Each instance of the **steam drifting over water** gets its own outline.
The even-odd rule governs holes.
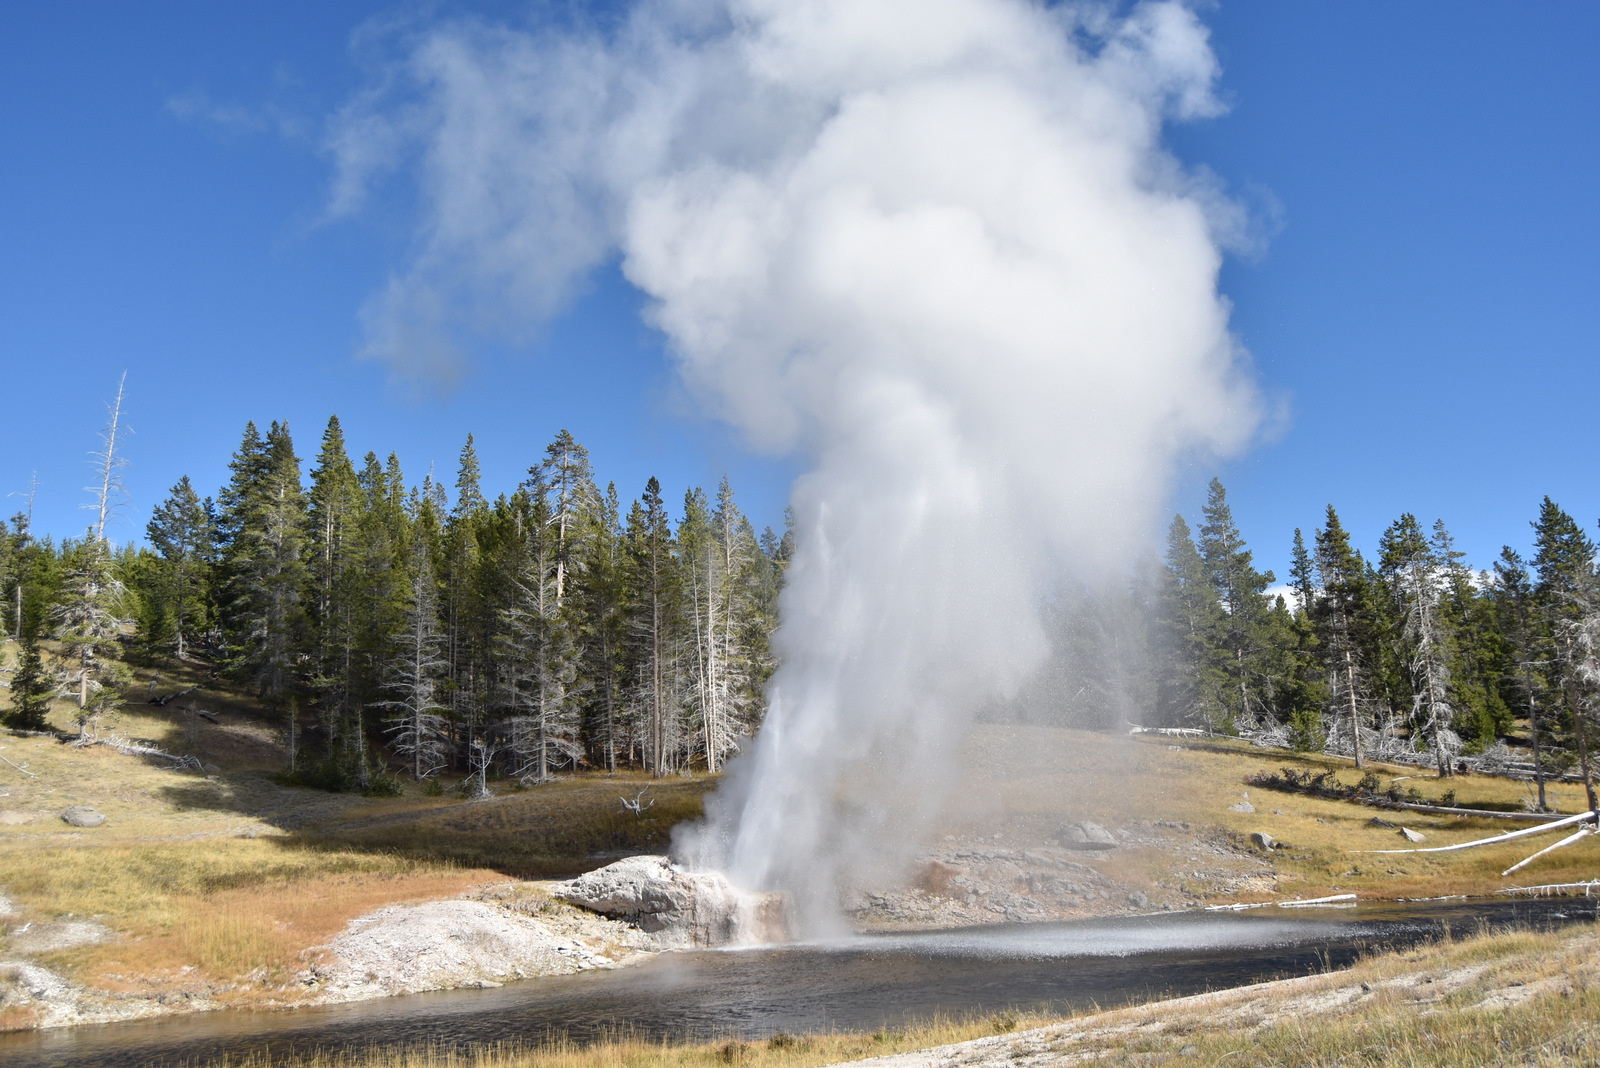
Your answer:
[[[766,727],[677,852],[750,888],[783,890],[813,922],[831,912],[838,891],[902,857],[934,810],[964,730],[981,706],[1014,693],[1046,656],[1040,593],[1056,575],[1114,572],[1145,544],[1178,456],[1239,449],[1255,430],[1258,410],[1215,283],[1235,213],[1161,149],[1163,122],[1214,114],[1216,65],[1200,22],[1182,4],[1144,4],[1117,19],[1101,4],[1045,6],[1015,0],[665,0],[641,5],[613,32],[521,33],[472,23],[437,28],[411,41],[403,74],[347,111],[332,142],[341,162],[336,208],[355,209],[371,176],[407,145],[419,148],[430,221],[417,259],[367,308],[371,350],[409,372],[452,366],[451,323],[501,331],[558,308],[576,279],[618,250],[698,397],[765,449],[802,451],[811,462],[793,492],[798,547],[783,596],[778,669]]]

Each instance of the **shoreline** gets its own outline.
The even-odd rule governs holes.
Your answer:
[[[458,897],[386,907],[354,920],[339,938],[307,952],[307,967],[276,988],[202,987],[144,995],[88,987],[28,961],[0,961],[0,981],[32,995],[21,1005],[7,1004],[8,1013],[32,1010],[25,1022],[12,1017],[0,1034],[94,1026],[210,1012],[279,1012],[341,1005],[412,994],[488,988],[587,971],[619,969],[638,965],[665,954],[697,951],[695,947],[663,946],[635,926],[551,898],[547,883],[504,883]],[[1152,918],[1187,912],[1225,913],[1268,907],[1333,908],[1409,903],[1407,898],[1367,898],[1326,902],[1239,902],[1135,913],[1112,909],[1079,919]],[[856,928],[863,935],[951,930],[974,925],[957,922],[927,923],[919,926],[874,924]],[[495,945],[496,951],[465,960],[450,951],[463,942]],[[416,958],[427,954],[434,958],[419,965]],[[1432,901],[1463,900],[1457,894]],[[1192,995],[1183,1002],[1212,995]]]

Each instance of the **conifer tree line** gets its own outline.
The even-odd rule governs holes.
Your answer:
[[[614,484],[598,489],[586,449],[563,429],[512,492],[487,498],[470,434],[451,489],[429,477],[408,485],[396,455],[351,461],[337,417],[330,419],[306,475],[286,424],[248,425],[216,499],[201,496],[186,475],[155,508],[146,529],[148,546],[111,552],[101,532],[57,545],[30,537],[25,515],[0,530],[0,586],[7,600],[3,631],[20,639],[8,725],[42,727],[44,703],[79,680],[85,723],[92,723],[96,695],[114,703],[121,679],[95,676],[96,666],[114,662],[103,646],[131,621],[145,657],[208,658],[283,715],[296,779],[337,789],[386,789],[394,764],[419,781],[462,769],[538,783],[572,767],[640,767],[660,776],[696,766],[716,771],[761,721],[776,603],[792,536],[755,532],[725,478],[713,496],[692,488],[674,515],[655,477],[625,506]],[[57,639],[55,665],[39,663],[38,639]]]
[[[1120,721],[1252,736],[1306,750],[1326,750],[1354,757],[1359,767],[1371,759],[1427,760],[1442,775],[1451,775],[1461,754],[1483,753],[1509,741],[1528,750],[1543,807],[1545,778],[1574,767],[1592,785],[1590,753],[1600,712],[1600,585],[1595,542],[1571,516],[1546,496],[1532,522],[1534,556],[1527,560],[1507,546],[1489,572],[1470,570],[1442,519],[1429,527],[1405,513],[1382,532],[1375,561],[1361,556],[1331,504],[1319,529],[1293,532],[1288,596],[1268,594],[1277,576],[1257,569],[1219,481],[1212,480],[1198,528],[1176,515],[1168,530],[1164,555],[1137,572],[1128,587],[1112,595],[1064,597],[1056,614],[1057,646],[1063,653],[1050,688],[1063,715],[1076,720]]]

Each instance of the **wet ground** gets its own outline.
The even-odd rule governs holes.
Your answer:
[[[581,1042],[617,1032],[699,1039],[832,1029],[867,1030],[935,1015],[981,1015],[1013,1008],[1079,1010],[1227,987],[1341,966],[1369,949],[1411,944],[1443,934],[1516,924],[1550,926],[1595,919],[1595,900],[1449,901],[1334,909],[1264,909],[1242,913],[1182,912],[1149,916],[867,935],[830,942],[730,951],[670,954],[636,968],[535,980],[493,989],[406,996],[366,1003],[279,1013],[213,1013],[151,1021],[0,1036],[0,1062],[44,1066],[193,1064],[270,1049],[273,1054],[436,1043],[466,1046],[563,1034]]]

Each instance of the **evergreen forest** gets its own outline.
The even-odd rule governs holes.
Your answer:
[[[337,417],[330,419],[307,477],[286,424],[248,425],[217,497],[202,497],[185,475],[152,513],[143,546],[112,549],[101,527],[60,543],[30,537],[26,513],[15,517],[0,538],[6,632],[18,638],[4,723],[14,729],[43,729],[49,699],[71,697],[81,738],[90,739],[122,701],[134,699],[127,662],[159,667],[165,657],[208,660],[280,716],[290,756],[289,780],[332,789],[393,792],[397,773],[424,782],[454,769],[533,783],[574,767],[638,767],[660,776],[693,766],[715,771],[760,722],[778,588],[791,541],[768,530],[757,536],[725,479],[713,497],[696,487],[674,515],[654,478],[625,506],[614,485],[598,489],[586,449],[562,430],[511,493],[486,497],[471,435],[462,449],[453,493],[429,477],[409,486],[395,455],[351,461]]]
[[[713,496],[696,487],[671,509],[654,477],[625,505],[613,483],[600,491],[586,449],[562,430],[512,491],[487,497],[470,434],[453,484],[407,482],[396,456],[350,459],[338,419],[330,418],[307,475],[285,424],[248,425],[217,496],[204,498],[185,475],[151,512],[144,544],[113,548],[104,533],[116,442],[108,438],[99,522],[79,539],[33,538],[25,512],[0,525],[0,633],[16,640],[4,677],[10,696],[0,720],[14,730],[44,730],[50,700],[68,698],[86,741],[133,692],[131,664],[157,669],[169,658],[201,661],[245,687],[280,718],[293,781],[338,790],[393,792],[400,776],[428,783],[450,773],[484,791],[490,776],[534,784],[574,768],[715,771],[760,727],[790,533],[755,532],[725,478]],[[1467,567],[1446,526],[1403,514],[1382,532],[1375,561],[1358,553],[1332,505],[1311,535],[1295,529],[1287,585],[1256,567],[1219,481],[1212,481],[1198,528],[1175,516],[1162,559],[1150,558],[1113,589],[1063,586],[1045,601],[1055,654],[1032,688],[990,716],[1108,728],[1131,724],[1247,736],[1266,744],[1432,766],[1443,777],[1476,753],[1528,759],[1538,784],[1577,769],[1588,784],[1590,728],[1600,696],[1600,585],[1594,540],[1548,496],[1533,517],[1533,559],[1506,548],[1488,572]]]
[[[1600,693],[1600,585],[1595,543],[1569,514],[1545,496],[1532,520],[1533,559],[1505,547],[1489,571],[1469,568],[1442,519],[1426,527],[1414,514],[1402,514],[1380,534],[1376,560],[1364,559],[1331,504],[1319,530],[1293,532],[1291,573],[1275,593],[1276,575],[1256,569],[1219,481],[1212,479],[1198,529],[1176,515],[1168,528],[1164,557],[1135,570],[1126,586],[1109,592],[1065,591],[1050,604],[1057,656],[1038,686],[998,714],[1038,718],[1037,708],[1054,708],[1054,718],[1103,727],[1121,723],[1247,736],[1263,744],[1353,756],[1358,767],[1375,760],[1432,766],[1441,777],[1453,774],[1464,758],[1480,757],[1535,780],[1542,809],[1546,778],[1580,774],[1595,808],[1589,749]]]

